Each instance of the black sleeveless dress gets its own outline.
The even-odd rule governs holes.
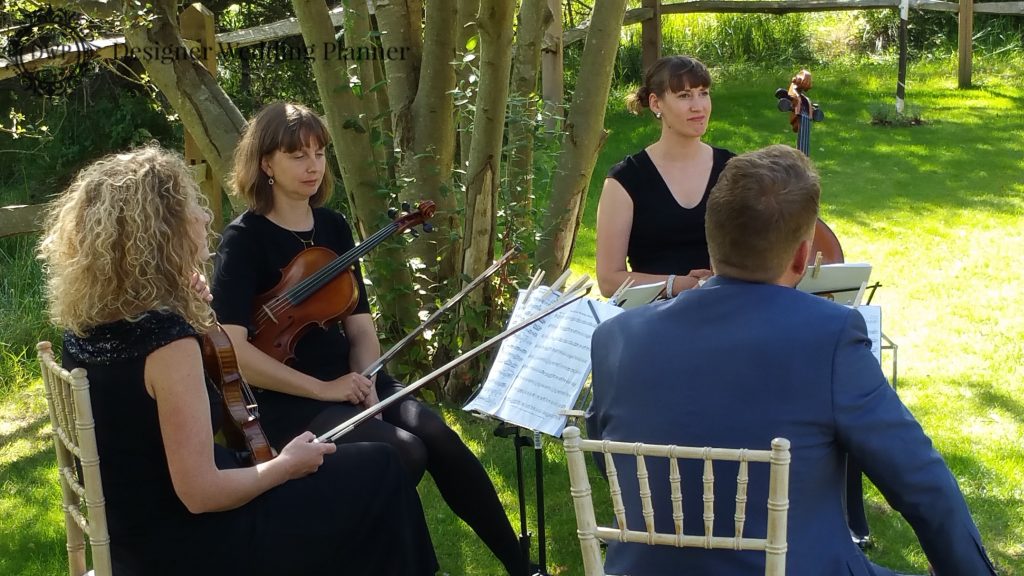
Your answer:
[[[147,355],[174,340],[198,336],[180,315],[164,312],[148,312],[136,321],[120,321],[96,327],[84,338],[66,333],[63,358],[65,368],[85,367],[89,379],[115,575],[213,574],[280,575],[329,574],[357,574],[434,575],[436,562],[417,495],[394,450],[385,444],[368,443],[339,446],[316,473],[279,485],[242,506],[229,511],[191,514],[175,493],[164,450],[156,401],[148,395],[143,377]],[[216,464],[222,469],[240,467],[232,452],[216,445]],[[216,389],[208,385],[215,430],[221,418],[220,398]]]
[[[728,160],[736,155],[725,149],[713,147],[713,165],[702,199],[694,208],[684,208],[677,202],[645,149],[628,157],[609,170],[607,177],[618,181],[629,195],[633,203],[633,218],[627,253],[627,261],[631,270],[644,273],[685,275],[694,269],[710,269],[704,219],[708,198]]]

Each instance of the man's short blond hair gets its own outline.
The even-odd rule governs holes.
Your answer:
[[[772,282],[784,273],[799,243],[811,234],[817,218],[820,194],[819,176],[805,155],[790,146],[775,145],[731,158],[710,195],[706,212],[706,233],[711,261],[716,273],[751,281]]]

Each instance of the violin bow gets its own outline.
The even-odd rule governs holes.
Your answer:
[[[441,315],[456,304],[470,292],[490,276],[515,255],[521,252],[521,247],[517,245],[510,250],[499,260],[493,264],[440,307],[419,326],[400,340],[361,373],[365,378],[370,378],[377,374],[387,362],[391,360],[397,353],[422,332]]]
[[[555,303],[517,324],[494,336],[471,350],[456,358],[413,383],[409,384],[405,389],[383,400],[371,407],[350,418],[336,427],[317,437],[314,442],[332,442],[351,431],[360,424],[375,416],[390,406],[443,374],[475,357],[497,343],[589,294],[591,288],[588,284],[583,292]]]

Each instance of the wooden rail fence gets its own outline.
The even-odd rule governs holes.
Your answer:
[[[901,0],[694,0],[666,3],[659,0],[642,0],[641,7],[626,11],[623,22],[625,26],[641,24],[642,62],[645,68],[661,56],[661,17],[668,14],[701,13],[761,13],[780,14],[808,12],[883,9],[899,9]],[[217,57],[221,50],[233,50],[300,34],[298,20],[291,18],[249,29],[215,34],[213,14],[199,3],[186,7],[179,19],[182,36],[188,45],[206,49],[198,52],[207,55],[203,62],[211,73],[216,75]],[[972,70],[973,13],[1024,15],[1024,1],[992,2],[929,0],[909,0],[909,8],[921,10],[956,12],[959,19],[958,83],[961,88],[970,87]],[[586,39],[589,23],[563,31],[560,0],[547,0],[554,18],[545,35],[542,47],[543,98],[551,111],[562,107],[562,53],[564,47]],[[222,222],[222,191],[220,183],[201,157],[191,136],[186,132],[185,158],[192,165],[196,179],[207,196],[217,224]],[[0,207],[0,237],[39,231],[44,208],[40,205]],[[63,46],[23,61],[24,68],[31,70],[46,66],[59,66],[78,61],[82,56],[74,46]],[[125,53],[125,41],[122,36],[91,41],[87,56],[92,59],[109,59]],[[0,58],[0,81],[12,77],[17,73],[12,63]],[[343,6],[330,10],[333,25],[337,28],[343,25]]]

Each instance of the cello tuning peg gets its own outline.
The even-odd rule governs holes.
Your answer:
[[[778,88],[775,93],[775,97],[778,99],[788,99],[788,92],[787,90],[783,88]]]
[[[424,233],[431,233],[435,230],[432,224],[428,222],[425,222],[422,227]]]
[[[793,106],[791,101],[787,98],[788,99],[778,99],[778,109],[783,112],[789,112],[793,110]]]
[[[393,219],[397,218],[398,214],[398,213],[397,209],[393,208],[389,208],[388,211],[388,217],[392,219]]]
[[[402,210],[405,212],[411,212],[411,205],[407,202],[403,202],[401,206],[402,206]]]
[[[817,122],[824,120],[824,113],[819,108],[817,104],[813,104],[812,120]]]

